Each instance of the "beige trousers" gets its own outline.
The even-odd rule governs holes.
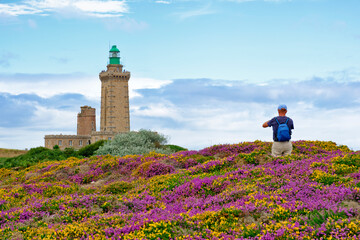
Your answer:
[[[285,142],[274,142],[272,146],[272,156],[276,157],[290,155],[292,151],[292,143],[289,141]]]

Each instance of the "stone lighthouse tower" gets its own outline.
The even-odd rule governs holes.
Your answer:
[[[111,140],[116,134],[130,132],[129,103],[128,82],[130,78],[130,72],[123,70],[123,66],[120,62],[120,52],[115,44],[109,51],[109,63],[106,71],[102,71],[99,75],[101,83],[101,106],[100,127],[100,131],[96,131],[96,109],[89,106],[81,106],[81,112],[78,114],[77,135],[64,135],[60,134],[56,135],[44,135],[45,147],[52,148],[57,144],[62,150],[69,148],[79,149],[84,146],[99,140]]]
[[[101,106],[100,127],[100,131],[93,133],[92,142],[102,139],[111,139],[115,134],[129,132],[130,130],[129,103],[129,99],[128,82],[130,78],[130,72],[123,70],[123,65],[120,64],[120,51],[114,44],[109,52],[109,63],[106,71],[102,71],[99,75],[101,82]]]

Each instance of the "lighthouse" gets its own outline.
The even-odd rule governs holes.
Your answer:
[[[130,130],[129,96],[128,84],[130,77],[130,72],[124,70],[123,66],[120,62],[120,52],[116,45],[113,45],[109,52],[109,63],[106,71],[102,71],[99,75],[101,83],[101,106],[100,127],[100,131],[95,134],[104,135],[100,139],[109,139],[116,134],[121,133],[129,132]]]
[[[45,147],[52,148],[56,145],[58,145],[60,149],[71,148],[78,149],[91,143],[94,143],[99,140],[111,140],[116,134],[125,133],[130,131],[129,95],[128,86],[128,82],[130,78],[130,72],[124,70],[120,60],[120,50],[114,45],[109,51],[109,63],[107,66],[107,70],[100,72],[99,76],[101,83],[101,102],[100,131],[96,131],[96,109],[89,106],[81,106],[81,112],[78,114],[77,135],[64,135],[60,134],[56,135],[44,135]]]

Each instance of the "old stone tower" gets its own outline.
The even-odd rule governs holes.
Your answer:
[[[101,82],[101,119],[100,124],[101,128],[100,131],[109,131],[117,133],[128,132],[130,128],[129,115],[129,103],[128,86],[128,82],[130,78],[130,72],[123,71],[123,65],[120,64],[120,60],[119,51],[114,45],[110,51],[110,63],[107,67],[107,71],[102,71],[99,75]]]
[[[79,149],[85,145],[95,142],[102,139],[107,140],[111,140],[116,134],[130,132],[129,95],[128,88],[128,82],[130,78],[130,72],[124,70],[123,66],[120,62],[120,52],[115,44],[109,51],[109,63],[106,71],[102,71],[99,75],[101,83],[101,102],[100,131],[96,131],[96,116],[95,109],[88,106],[82,106],[81,111],[78,115],[77,122],[77,135],[45,135],[45,147],[50,148],[57,145],[62,149],[70,147],[75,149]]]
[[[78,113],[77,120],[77,135],[91,135],[92,131],[96,131],[96,113],[95,108],[92,108],[87,106],[83,106],[81,107],[81,111],[82,112]]]
[[[102,139],[111,139],[115,134],[129,132],[130,128],[129,99],[128,82],[130,78],[130,72],[123,70],[123,65],[120,64],[120,52],[114,44],[109,52],[109,63],[106,71],[102,71],[99,75],[101,82],[101,106],[100,127],[100,131],[92,134],[92,142]]]

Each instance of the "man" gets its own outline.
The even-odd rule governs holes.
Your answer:
[[[263,124],[264,128],[268,127],[272,127],[273,133],[273,138],[274,142],[272,146],[272,154],[274,157],[290,155],[292,151],[292,145],[290,141],[292,132],[291,130],[294,129],[293,121],[290,117],[286,117],[287,110],[287,106],[284,104],[282,104],[278,106],[278,112],[279,116],[275,117],[268,121]],[[284,133],[284,130],[287,136],[283,137]],[[278,132],[278,130],[280,125],[280,132]]]

